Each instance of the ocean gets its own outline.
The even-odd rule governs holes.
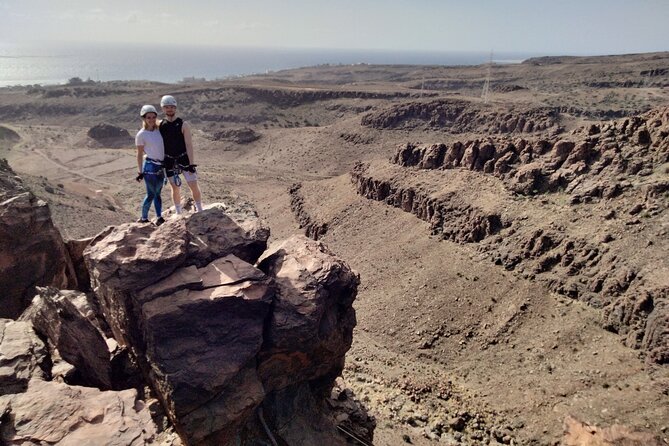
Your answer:
[[[198,47],[194,46],[83,44],[18,45],[0,44],[0,86],[62,84],[75,77],[97,81],[128,80],[147,80],[171,83],[190,77],[213,80],[285,69],[326,64],[360,64],[463,65],[475,65],[487,63],[490,57],[490,52],[446,52],[367,50],[303,49],[210,47]],[[494,53],[493,60],[498,63],[518,62],[538,54],[508,53]]]

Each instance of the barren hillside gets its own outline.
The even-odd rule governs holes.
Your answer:
[[[377,419],[375,444],[559,444],[567,415],[595,425],[623,424],[669,442],[669,237],[669,54],[537,59],[493,67],[489,103],[479,98],[487,67],[344,66],[316,67],[199,85],[118,82],[79,86],[0,88],[0,153],[41,199],[49,202],[56,223],[66,239],[92,236],[108,225],[136,219],[144,189],[134,181],[135,157],[132,141],[92,139],[88,130],[102,123],[134,134],[139,127],[138,111],[143,103],[157,103],[163,93],[177,96],[180,114],[193,125],[196,161],[205,201],[243,201],[252,204],[273,230],[272,240],[301,232],[321,240],[362,275],[356,307],[358,321],[343,378]]]

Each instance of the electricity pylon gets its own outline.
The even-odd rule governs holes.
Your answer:
[[[491,71],[493,60],[493,53],[491,49],[490,56],[490,57],[488,65],[487,75],[485,80],[481,97],[482,97],[484,104],[487,104],[489,99],[491,73]]]

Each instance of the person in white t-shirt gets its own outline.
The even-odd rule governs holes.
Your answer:
[[[157,111],[153,105],[144,105],[141,109],[142,127],[137,134],[135,140],[137,151],[137,158],[138,174],[136,178],[138,182],[144,180],[146,188],[146,195],[143,200],[141,216],[138,223],[149,223],[148,215],[152,203],[154,204],[156,215],[155,225],[158,226],[165,222],[162,216],[162,204],[161,193],[164,182],[164,173],[163,164],[165,151],[162,137],[157,124]]]

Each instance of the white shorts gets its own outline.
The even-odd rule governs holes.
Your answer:
[[[187,183],[191,183],[197,181],[197,173],[187,172],[189,171],[183,171],[179,174],[182,175]],[[169,178],[170,183],[174,183],[174,176],[167,177]]]

